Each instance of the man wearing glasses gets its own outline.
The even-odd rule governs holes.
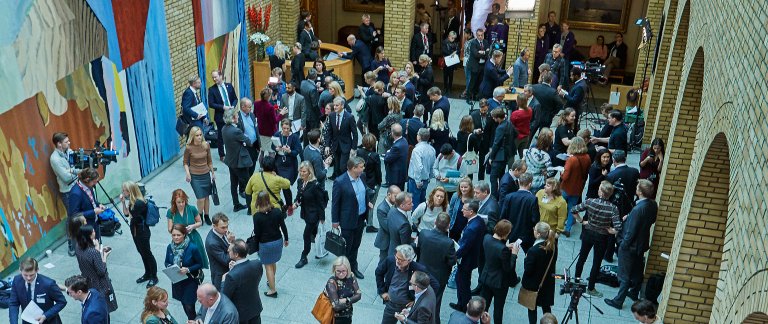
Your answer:
[[[416,298],[414,291],[409,290],[410,281],[414,273],[418,271],[427,273],[426,267],[418,262],[413,261],[416,255],[412,245],[404,244],[396,247],[395,254],[389,256],[380,262],[375,272],[376,276],[377,292],[381,297],[385,305],[381,323],[384,324],[394,324],[398,321],[395,317],[395,313],[402,311],[410,303],[417,299]],[[429,285],[434,293],[439,287],[439,283],[432,275],[428,275],[429,279]]]

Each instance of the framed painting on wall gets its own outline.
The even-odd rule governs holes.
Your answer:
[[[627,24],[630,0],[563,0],[560,21],[567,21],[572,29],[604,31],[625,32]]]
[[[384,4],[385,0],[343,0],[343,9],[346,11],[367,12],[370,13],[384,13],[385,8]]]

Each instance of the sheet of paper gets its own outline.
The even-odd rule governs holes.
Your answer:
[[[23,311],[21,315],[21,320],[25,322],[32,323],[37,323],[38,321],[36,319],[44,314],[43,310],[34,302],[30,302],[27,306]]]
[[[301,119],[299,119],[292,121],[291,126],[291,128],[292,132],[297,133],[298,133],[301,128]]]
[[[194,112],[198,114],[207,115],[208,113],[208,108],[202,103],[199,104],[191,108]]]
[[[55,267],[55,265],[51,263],[45,263],[47,264],[44,265],[42,266],[48,269],[51,269]]]
[[[452,54],[454,55],[445,56],[444,58],[446,66],[450,67],[461,62],[458,55],[456,54]]]
[[[324,59],[325,61],[337,59],[339,58],[339,56],[338,54],[334,52],[330,52],[329,55],[328,53]]]
[[[182,274],[180,273],[180,269],[177,265],[173,265],[165,269],[163,269],[163,273],[170,279],[172,283],[177,283],[188,278],[187,275]]]
[[[612,105],[618,105],[619,103],[621,93],[617,91],[618,92],[611,92],[610,94],[609,101],[608,103]]]

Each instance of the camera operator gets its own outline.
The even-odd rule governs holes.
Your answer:
[[[576,120],[574,121],[575,127],[575,132],[578,132],[579,128],[579,116],[581,115],[583,102],[588,89],[586,79],[582,77],[582,70],[578,67],[571,68],[570,77],[573,84],[569,92],[564,90],[562,86],[557,86],[558,93],[566,102],[564,107],[573,107],[576,111]]]
[[[101,241],[101,236],[99,224],[99,215],[107,209],[104,205],[100,204],[96,201],[95,193],[94,189],[99,181],[99,174],[96,169],[88,167],[79,172],[78,179],[69,194],[68,215],[74,215],[81,212],[85,218],[87,224],[93,226],[95,230],[97,240]]]
[[[57,132],[53,134],[52,141],[55,147],[50,157],[50,164],[56,176],[60,194],[66,209],[69,210],[69,194],[77,179],[77,174],[82,170],[72,167],[69,163],[69,154],[73,152],[70,148],[71,143],[67,133],[61,132]],[[74,256],[74,246],[70,237],[68,240],[68,252],[69,256]],[[67,223],[70,223],[70,213],[67,213]]]

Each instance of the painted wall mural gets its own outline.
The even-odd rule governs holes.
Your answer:
[[[116,195],[122,182],[129,179],[137,181],[179,154],[178,138],[174,130],[175,117],[170,57],[163,0],[0,0],[0,6],[7,12],[18,13],[0,23],[7,32],[0,36],[0,108],[0,239],[0,271],[5,270],[26,253],[39,253],[59,237],[50,237],[67,216],[49,160],[53,150],[51,139],[53,132],[64,131],[69,134],[74,148],[92,148],[97,140],[120,152],[117,162],[99,169],[106,178],[101,182],[110,195]]]

